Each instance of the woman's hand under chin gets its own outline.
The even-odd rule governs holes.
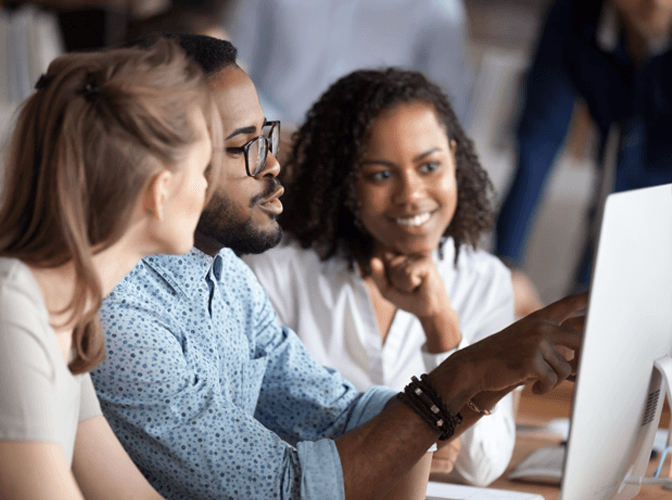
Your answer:
[[[419,256],[397,255],[387,252],[381,258],[375,257],[371,259],[370,266],[373,280],[385,299],[391,302],[399,308],[409,312],[422,319],[440,314],[447,309],[452,309],[443,281],[431,256]]]
[[[458,314],[453,309],[444,284],[435,263],[430,255],[397,255],[387,252],[380,257],[375,257],[370,260],[371,277],[383,297],[397,307],[415,315],[420,320],[427,337],[427,347],[430,352],[443,352],[456,348],[461,339]]]
[[[433,454],[431,466],[431,474],[450,474],[454,468],[454,465],[458,457],[461,450],[461,442],[459,438],[454,438],[445,445],[440,448]]]

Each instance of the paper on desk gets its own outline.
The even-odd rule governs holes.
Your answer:
[[[562,478],[565,452],[565,446],[545,446],[535,450],[522,460],[509,475],[509,479],[540,480],[559,484]],[[652,449],[660,453],[663,449],[668,440],[668,429],[658,429],[653,444]]]
[[[517,433],[524,435],[555,435],[560,437],[565,440],[567,440],[569,435],[570,421],[568,418],[556,418],[542,426],[533,426],[523,425],[525,426],[517,425]]]
[[[544,500],[544,497],[538,494],[520,492],[496,489],[475,487],[455,484],[430,481],[427,488],[426,500]]]
[[[555,435],[560,437],[566,441],[569,437],[570,419],[566,418],[557,418],[540,427],[532,426],[517,426],[517,431],[521,434],[534,435],[538,434],[549,435]],[[662,428],[657,430],[652,449],[658,452],[661,452],[667,442],[669,430]]]

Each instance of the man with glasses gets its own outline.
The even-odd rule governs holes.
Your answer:
[[[235,49],[228,43],[206,37],[180,36],[179,42],[204,69],[222,115],[227,163],[196,230],[195,248],[185,256],[151,256],[143,259],[106,299],[100,315],[106,334],[107,360],[91,373],[104,413],[123,446],[153,486],[167,499],[304,499],[382,498],[388,491],[403,498],[423,498],[431,459],[426,450],[439,439],[456,435],[480,418],[516,385],[536,381],[546,391],[568,376],[572,368],[555,349],[556,343],[579,348],[578,333],[559,324],[586,301],[578,298],[548,308],[529,321],[524,321],[454,355],[407,392],[403,402],[388,388],[374,387],[361,394],[335,371],[316,364],[293,331],[279,325],[270,301],[249,268],[235,254],[258,252],[277,244],[282,233],[275,219],[282,209],[277,159],[279,123],[266,121],[251,79],[235,63]],[[483,411],[470,410],[470,403]]]
[[[396,393],[380,387],[361,395],[337,373],[314,362],[294,333],[278,326],[275,312],[253,273],[236,255],[262,252],[280,242],[282,233],[275,217],[283,210],[279,199],[284,190],[277,178],[280,123],[266,120],[251,79],[235,63],[236,50],[230,43],[199,36],[179,36],[180,45],[204,68],[223,120],[226,162],[216,187],[195,232],[195,248],[185,256],[154,256],[143,259],[106,299],[100,314],[106,333],[107,360],[91,373],[105,416],[131,457],[156,489],[167,499],[199,499],[342,498],[343,480],[333,440],[374,417]]]

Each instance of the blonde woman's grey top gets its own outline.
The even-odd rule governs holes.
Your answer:
[[[102,413],[89,374],[73,376],[61,354],[55,332],[50,326],[48,313],[39,288],[27,266],[17,259],[0,258],[0,440],[43,441],[60,444],[68,464],[71,464],[78,422]]]

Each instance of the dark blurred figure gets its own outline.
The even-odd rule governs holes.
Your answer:
[[[614,130],[614,176],[603,183],[607,190],[621,191],[672,182],[672,0],[558,0],[550,10],[527,82],[527,93],[518,133],[518,168],[510,191],[501,209],[497,226],[497,253],[515,265],[523,264],[529,236],[551,167],[566,135],[575,102],[579,96],[585,100],[600,133],[600,168],[609,163],[605,156],[605,147],[610,130]],[[590,239],[576,274],[576,288],[585,288],[589,282],[592,245]],[[596,202],[590,217],[595,220]]]
[[[32,3],[54,10],[57,14],[66,51],[94,50],[119,44],[143,34],[165,31],[205,34],[221,38],[227,36],[219,26],[220,7],[226,2],[222,0],[197,0],[193,1],[179,0],[175,1],[163,0],[36,0],[29,2],[21,1],[8,2],[8,6]]]
[[[129,20],[148,16],[170,7],[170,0],[15,0],[5,3],[6,7],[13,8],[26,4],[33,4],[54,12],[57,17],[65,50],[69,52],[74,51],[85,51],[103,48],[123,42]]]
[[[187,1],[172,1],[172,5],[169,9],[148,18],[133,20],[129,23],[126,35],[126,40],[131,41],[147,35],[159,33],[183,33],[205,35],[220,39],[229,40],[229,36],[223,28],[220,20],[222,7],[225,2],[213,0]]]
[[[120,41],[120,36],[114,36],[125,31],[126,17],[124,12],[110,10],[102,8],[88,8],[57,12],[66,51],[94,50],[102,48]]]

